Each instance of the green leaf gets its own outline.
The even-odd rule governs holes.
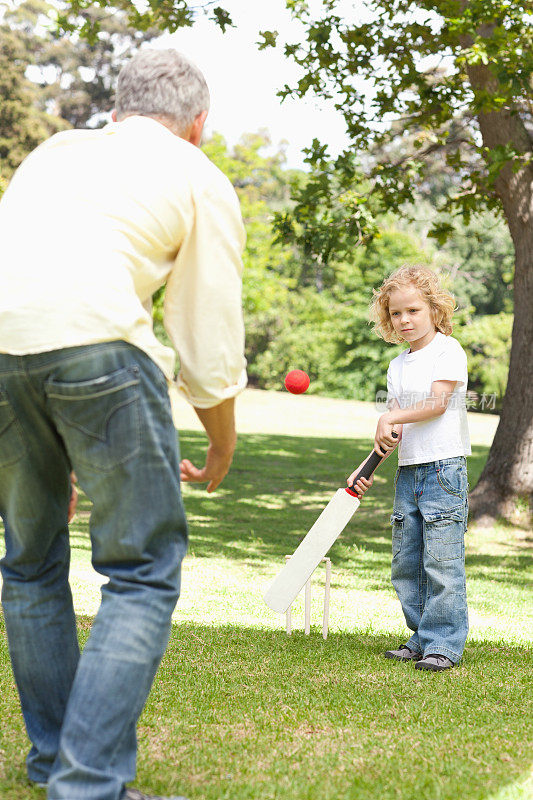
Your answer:
[[[213,18],[224,33],[228,27],[235,27],[229,14],[226,10],[220,7],[215,7],[212,12]]]
[[[428,237],[436,239],[439,245],[441,246],[445,244],[449,237],[454,231],[453,225],[446,223],[438,223],[432,227],[428,233]]]
[[[277,42],[278,35],[278,31],[260,31],[258,36],[262,37],[262,41],[257,42],[260,51],[270,47],[275,47]]]

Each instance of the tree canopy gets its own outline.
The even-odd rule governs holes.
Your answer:
[[[492,517],[509,512],[518,498],[533,499],[533,395],[530,390],[533,360],[533,132],[532,128],[533,10],[520,0],[372,0],[347,10],[342,0],[323,0],[319,5],[301,0],[285,0],[290,12],[304,24],[305,35],[298,42],[283,44],[285,55],[301,67],[301,76],[295,85],[280,87],[280,97],[313,95],[333,102],[343,116],[350,143],[344,153],[332,158],[325,143],[314,140],[307,152],[308,177],[293,179],[291,207],[278,209],[276,224],[278,242],[299,255],[300,280],[309,293],[308,305],[318,310],[327,291],[332,296],[355,246],[367,247],[378,232],[378,220],[392,211],[414,221],[419,200],[431,193],[438,212],[428,233],[442,246],[456,231],[456,215],[469,225],[486,209],[506,220],[514,248],[514,317],[509,377],[498,430],[483,474],[470,500],[475,515]],[[208,14],[223,30],[232,23],[227,10],[213,2],[188,3],[183,0],[147,0],[141,5],[125,0],[91,3],[81,0],[66,0],[57,20],[63,31],[80,32],[94,48],[106,36],[101,21],[88,11],[95,8],[124,15],[133,31],[174,31],[180,26],[193,24],[196,14]],[[498,287],[484,290],[485,310],[496,311],[499,298],[508,297],[512,271],[508,260],[500,264]],[[268,6],[262,5],[260,47],[277,46],[278,32],[268,27]],[[470,274],[480,274],[473,251]],[[495,327],[505,336],[506,322]]]
[[[40,110],[50,112],[66,121],[73,127],[98,124],[113,107],[114,95],[118,74],[122,65],[142,43],[151,41],[160,32],[153,29],[139,31],[131,27],[124,13],[114,8],[105,9],[105,4],[86,3],[80,11],[79,24],[98,25],[99,33],[91,42],[77,33],[63,35],[51,21],[57,13],[56,8],[45,0],[25,0],[7,8],[3,19],[26,52],[27,62],[32,68],[32,81],[41,89],[35,99]]]
[[[7,25],[3,24],[0,27],[0,96],[2,100],[0,104],[0,178],[9,179],[24,157],[46,138],[56,131],[68,126],[66,122],[40,110],[36,103],[37,89],[26,77],[26,71],[31,55],[19,38]]]
[[[400,208],[407,202],[413,202],[434,162],[430,156],[439,151],[457,177],[442,203],[442,210],[460,210],[467,220],[483,206],[501,210],[501,200],[495,182],[505,166],[514,171],[531,167],[533,40],[532,9],[519,0],[416,0],[370,0],[347,13],[341,0],[322,0],[320,9],[305,0],[285,0],[289,11],[305,25],[306,39],[283,45],[284,53],[302,68],[302,76],[296,85],[280,87],[280,97],[313,95],[333,102],[344,118],[351,145],[334,163],[341,186],[324,180],[308,187],[300,205],[338,208],[339,194],[345,209],[345,225],[353,236],[350,226],[356,218],[363,233],[371,220],[366,208],[368,192],[343,198],[343,185],[351,186],[361,153],[372,153],[365,173],[371,181],[372,201],[381,208]],[[206,14],[224,30],[233,23],[229,12],[215,2],[188,3],[183,0],[149,0],[141,6],[128,0],[88,3],[83,0],[67,0],[58,21],[64,30],[78,29],[93,42],[101,39],[102,31],[98,17],[87,18],[88,6],[120,9],[134,29],[176,31],[179,27],[192,25],[199,14]],[[514,133],[503,142],[485,142],[479,135],[480,116],[488,123],[506,121]],[[308,163],[324,176],[328,147],[316,140],[308,153]],[[259,48],[276,47],[278,31],[265,28],[260,34]],[[434,234],[442,238],[452,231],[449,223],[436,223]],[[390,159],[390,143],[400,144],[400,152]],[[332,243],[324,237],[323,252],[331,251]],[[268,11],[261,20],[268,23]]]

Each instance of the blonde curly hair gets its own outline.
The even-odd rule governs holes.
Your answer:
[[[390,275],[377,290],[373,290],[373,299],[370,311],[370,316],[374,324],[373,330],[382,338],[389,343],[401,343],[405,342],[396,332],[393,327],[389,311],[389,299],[392,292],[398,289],[411,286],[417,289],[425,301],[429,304],[436,329],[446,335],[450,335],[452,331],[452,319],[456,306],[454,296],[441,286],[439,276],[430,268],[417,265],[403,266]]]

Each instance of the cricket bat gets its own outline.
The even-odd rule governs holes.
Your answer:
[[[360,504],[354,489],[355,485],[360,478],[369,478],[384,458],[373,450],[368,459],[355,478],[351,487],[338,489],[321,514],[293,554],[265,592],[264,597],[265,602],[274,612],[285,613],[312,574],[357,510]],[[399,435],[393,432],[395,438]]]

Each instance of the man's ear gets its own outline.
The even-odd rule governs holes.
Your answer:
[[[113,109],[111,113],[111,117],[113,122],[117,122],[117,118],[116,109]]]
[[[207,117],[208,111],[203,111],[196,117],[191,126],[189,130],[188,137],[188,141],[195,146],[199,146],[201,141],[204,124]]]

